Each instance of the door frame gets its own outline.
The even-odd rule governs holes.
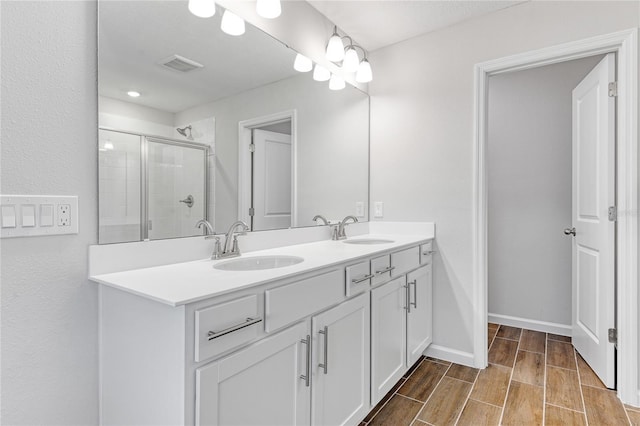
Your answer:
[[[248,223],[250,219],[249,212],[249,208],[251,204],[251,184],[252,180],[251,169],[251,160],[250,151],[244,148],[250,144],[252,139],[252,130],[260,127],[287,121],[291,121],[291,163],[292,167],[291,174],[291,227],[296,227],[298,222],[297,207],[297,111],[293,109],[241,121],[238,124],[238,219]]]
[[[473,224],[473,304],[474,366],[481,368],[487,367],[488,273],[488,199],[487,156],[488,80],[490,76],[533,68],[606,53],[616,53],[618,89],[616,127],[617,140],[616,191],[618,214],[616,240],[617,315],[618,342],[617,363],[617,396],[624,402],[636,406],[640,405],[640,397],[638,383],[638,242],[638,93],[637,80],[638,72],[638,30],[634,28],[514,55],[476,64],[474,68],[474,121]]]

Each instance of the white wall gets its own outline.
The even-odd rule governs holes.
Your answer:
[[[208,104],[196,107],[177,114],[177,121],[188,122],[210,116],[216,116],[216,170],[215,187],[216,203],[215,214],[217,231],[223,231],[238,218],[238,122],[295,109],[297,120],[298,226],[309,226],[314,224],[311,220],[314,215],[322,214],[329,218],[342,218],[349,214],[355,214],[355,201],[367,202],[368,192],[368,98],[350,86],[339,92],[329,91],[327,83],[313,81],[311,74],[303,74]]]
[[[563,229],[571,226],[572,220],[572,90],[603,57],[599,56],[529,70],[492,76],[489,83],[488,134],[488,203],[489,313],[529,320],[549,322],[567,326],[571,326],[571,291],[572,239],[563,234]]]
[[[97,286],[87,280],[87,248],[97,241],[97,184],[96,3],[91,1],[45,2],[1,1],[0,5],[1,17],[1,80],[2,100],[1,193],[6,194],[79,195],[79,235],[0,240],[1,255],[2,415],[2,424],[92,425],[98,422],[98,361]]]
[[[173,113],[152,108],[137,104],[133,102],[127,102],[102,96],[99,96],[99,121],[100,127],[132,132],[134,133],[167,137],[172,138],[182,138],[176,131],[174,125],[174,115]]]
[[[385,201],[385,220],[434,221],[437,225],[437,251],[434,273],[434,344],[465,352],[472,353],[472,248],[473,68],[474,64],[514,54],[638,26],[640,19],[638,2],[528,2],[397,44],[375,52],[371,56],[375,77],[369,88],[372,99],[371,202]]]

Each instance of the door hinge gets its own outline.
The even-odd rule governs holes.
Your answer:
[[[255,152],[255,144],[251,143],[249,146],[249,150],[251,153]]]
[[[617,97],[618,95],[618,86],[617,81],[615,81],[608,84],[608,96],[611,97]]]
[[[612,206],[608,208],[608,217],[609,221],[613,221],[613,222],[617,221],[617,206]]]
[[[609,343],[617,344],[617,329],[613,328],[609,328],[608,331],[608,339]]]
[[[249,216],[253,216],[255,215],[255,211],[254,208],[249,208]]]

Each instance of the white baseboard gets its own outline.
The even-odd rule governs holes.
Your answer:
[[[488,322],[521,328],[565,336],[571,336],[572,332],[572,328],[571,325],[567,325],[517,317],[488,313]]]
[[[425,350],[424,355],[426,356],[436,358],[442,360],[467,366],[474,367],[474,357],[473,353],[466,352],[437,345],[432,344]]]

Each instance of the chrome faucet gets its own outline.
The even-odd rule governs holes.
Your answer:
[[[331,224],[329,222],[324,216],[320,215],[315,215],[312,220],[315,222],[317,222],[317,220],[321,220],[323,223],[323,225],[327,225]]]
[[[196,223],[195,227],[201,229],[204,225],[205,229],[204,231],[205,233],[205,239],[215,239],[214,249],[212,253],[211,258],[213,260],[220,259],[221,249],[220,237],[214,236],[215,232],[211,224],[207,220],[203,219]]]
[[[230,227],[228,231],[225,236],[224,248],[220,254],[219,258],[235,257],[240,255],[240,252],[237,239],[237,235],[246,235],[246,233],[249,229],[249,226],[245,222],[241,221],[235,221]],[[240,226],[242,230],[239,232],[234,231]],[[233,244],[230,242],[233,241]]]
[[[345,233],[345,229],[344,229],[347,224],[348,220],[352,220],[352,223],[358,223],[358,219],[354,216],[350,215],[348,216],[347,216],[342,220],[338,226],[338,228],[337,232],[332,239],[338,240],[342,240],[347,238]]]

